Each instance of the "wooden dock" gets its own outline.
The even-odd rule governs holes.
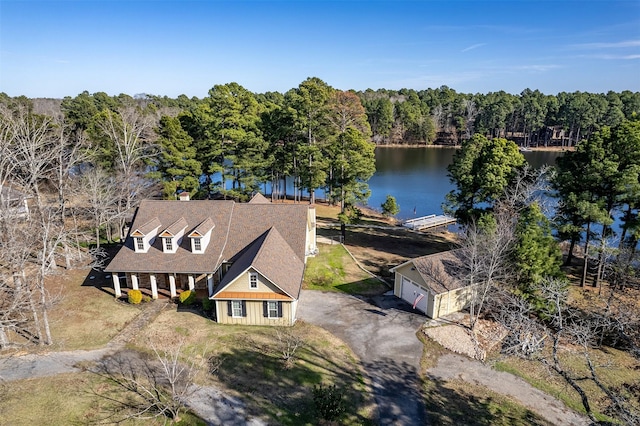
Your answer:
[[[443,226],[451,225],[456,223],[456,219],[452,217],[444,215],[436,215],[431,215],[420,217],[403,222],[402,226],[410,229],[418,231]]]

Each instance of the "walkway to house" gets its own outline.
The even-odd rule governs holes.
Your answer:
[[[54,352],[42,354],[31,354],[4,358],[0,358],[0,381],[10,381],[51,376],[60,374],[80,372],[79,364],[87,362],[96,362],[106,356],[112,355],[121,349],[147,325],[155,319],[164,308],[173,305],[166,299],[160,299],[150,303],[146,304],[144,310],[126,326],[103,348],[91,350],[81,350]],[[244,403],[238,399],[226,396],[221,390],[211,386],[194,386],[195,390],[188,403],[190,408],[211,426],[222,425],[239,426],[243,425],[256,426],[266,426],[262,420],[248,417]]]

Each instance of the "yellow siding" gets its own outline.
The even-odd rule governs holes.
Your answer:
[[[246,317],[236,318],[228,315],[228,305],[227,301],[222,301],[218,300],[216,304],[217,322],[222,324],[253,325],[288,326],[293,325],[292,318],[292,302],[282,302],[282,318],[267,318],[263,316],[263,301],[255,301],[249,300],[245,301],[246,305]]]
[[[258,273],[258,287],[255,289],[251,289],[250,286],[249,272],[246,272],[237,277],[236,280],[229,284],[224,290],[231,292],[254,292],[263,293],[267,292],[278,293],[283,293],[272,284],[264,277]],[[252,269],[249,269],[250,272],[256,272]]]
[[[451,313],[460,311],[466,308],[470,303],[472,299],[475,287],[465,287],[438,295],[437,294],[435,301],[435,315],[431,318],[437,318]]]
[[[394,295],[401,298],[401,292],[402,276],[404,276],[412,281],[413,283],[422,287],[427,291],[428,291],[423,279],[420,275],[417,270],[412,270],[413,265],[410,262],[409,264],[399,267],[395,270],[394,279]]]
[[[416,284],[426,288],[426,285],[422,277],[416,269],[412,270],[413,266],[410,262],[409,264],[403,266],[396,269],[396,277],[399,273],[408,278]]]

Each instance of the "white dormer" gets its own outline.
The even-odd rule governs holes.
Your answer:
[[[215,225],[210,217],[201,222],[191,233],[187,234],[191,241],[191,249],[192,253],[201,254],[205,253],[205,252],[210,240],[211,232]]]
[[[184,235],[187,224],[187,221],[182,217],[173,223],[168,227],[159,235],[162,240],[162,247],[164,253],[176,253],[177,249],[181,243]]]
[[[147,253],[150,247],[155,240],[158,230],[160,226],[160,222],[157,217],[155,217],[138,228],[133,231],[130,235],[133,240],[133,245],[135,253]]]

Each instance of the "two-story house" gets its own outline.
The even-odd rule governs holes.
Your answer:
[[[297,305],[307,256],[316,252],[315,210],[312,206],[297,204],[273,204],[260,195],[247,204],[232,201],[190,200],[180,201],[143,201],[136,212],[126,242],[104,271],[111,272],[116,297],[122,296],[122,286],[134,289],[149,288],[153,298],[157,298],[160,290],[175,298],[179,291],[189,289],[204,293],[215,302],[216,318],[221,323],[271,325],[291,325],[295,322]]]

